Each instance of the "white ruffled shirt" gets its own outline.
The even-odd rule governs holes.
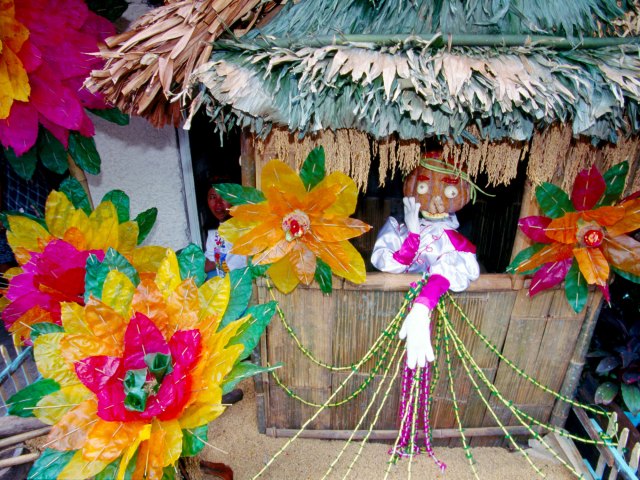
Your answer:
[[[223,269],[218,266],[226,262],[229,271],[246,267],[247,263],[246,256],[229,253],[232,247],[230,243],[224,240],[218,233],[218,229],[212,229],[208,231],[204,254],[206,258],[216,264],[215,270],[209,273],[217,276],[224,277],[225,273]]]
[[[408,266],[399,262],[393,257],[394,253],[400,250],[409,233],[405,225],[400,223],[393,217],[389,217],[378,234],[372,254],[371,261],[376,268],[382,271],[392,273],[420,273],[427,272],[432,275],[437,274],[441,275],[449,281],[451,290],[458,292],[466,289],[470,283],[479,277],[480,271],[475,253],[456,249],[449,236],[444,230],[454,231],[458,228],[459,224],[455,215],[451,215],[441,220],[428,220],[420,217],[420,240],[417,252],[413,260]]]

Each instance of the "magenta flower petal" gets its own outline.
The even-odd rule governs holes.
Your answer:
[[[523,233],[535,242],[546,243],[551,243],[551,239],[546,236],[545,230],[551,222],[551,218],[543,216],[531,216],[520,219],[518,224]]]
[[[97,414],[100,418],[106,421],[135,421],[140,420],[139,412],[133,412],[126,409],[124,405],[125,396],[122,379],[113,379],[112,381],[108,381],[102,389],[96,394],[98,403]]]
[[[23,64],[28,74],[34,71],[41,65],[42,61],[42,54],[38,48],[28,39],[23,45],[18,55]]]
[[[79,101],[72,91],[62,85],[57,79],[55,74],[47,67],[43,64],[37,71],[30,75],[31,92],[30,99],[30,103],[41,114],[49,120],[59,125],[68,129],[75,130],[79,129],[82,123],[84,111]]]
[[[594,165],[589,170],[585,169],[578,174],[575,180],[571,196],[572,202],[577,211],[581,211],[593,209],[604,193],[606,189],[606,183],[602,175]]]
[[[51,296],[40,292],[35,291],[15,299],[2,311],[2,317],[7,331],[21,317],[30,310],[37,306],[50,313],[54,323],[61,324],[61,317],[60,302]]]
[[[573,262],[573,257],[555,262],[550,262],[543,265],[533,276],[529,290],[529,295],[533,296],[542,291],[555,286],[564,280]]]
[[[14,102],[9,117],[0,121],[0,143],[6,147],[12,148],[16,155],[20,156],[30,150],[36,142],[38,134],[38,111],[30,104],[22,102]]]
[[[65,149],[68,148],[69,130],[54,123],[50,121],[43,116],[39,114],[39,120],[43,127],[47,129],[57,140],[61,142]]]
[[[606,301],[610,304],[611,300],[609,288],[609,285],[607,284],[603,285],[597,285],[597,286],[601,291]]]
[[[191,397],[191,377],[188,373],[188,369],[183,368],[180,364],[174,365],[174,370],[163,379],[162,384],[156,396],[149,398],[146,410],[140,414],[141,418],[149,419],[155,417],[161,420],[165,420],[177,417],[184,407],[187,399]]]
[[[74,364],[76,373],[80,381],[93,392],[97,394],[106,386],[108,382],[112,381],[116,382],[124,376],[121,367],[122,362],[120,357],[103,356],[99,356],[89,357],[79,361]]]
[[[178,364],[188,370],[195,362],[197,360],[201,350],[201,334],[199,330],[182,330],[177,332],[170,338],[169,345],[171,352],[172,360],[174,365]]]
[[[147,317],[140,313],[136,313],[127,327],[124,340],[125,345],[124,354],[124,370],[140,369],[148,367],[143,359],[146,354],[157,353],[161,353],[166,355],[170,354],[169,347],[158,327]]]

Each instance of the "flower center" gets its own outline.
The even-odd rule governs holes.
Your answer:
[[[577,239],[580,244],[589,247],[599,247],[602,243],[604,239],[604,232],[602,228],[598,224],[590,223],[580,228],[577,233]]]
[[[123,383],[125,395],[124,406],[128,411],[144,412],[146,408],[148,397],[157,394],[165,375],[169,373],[173,370],[171,356],[160,353],[145,354],[144,360],[147,367],[140,369],[127,371]]]
[[[302,236],[308,232],[310,228],[310,220],[306,213],[299,210],[295,210],[284,217],[282,221],[282,228],[285,234],[286,241],[291,241]]]

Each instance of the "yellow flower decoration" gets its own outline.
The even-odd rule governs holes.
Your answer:
[[[7,119],[14,101],[28,102],[30,92],[30,88],[28,76],[22,61],[18,55],[29,36],[29,30],[15,18],[14,0],[0,0],[0,119]]]
[[[53,425],[44,462],[52,456],[57,459],[58,472],[51,475],[59,479],[80,480],[91,477],[106,469],[114,474],[108,478],[124,478],[126,471],[133,472],[131,478],[161,479],[166,468],[172,470],[181,455],[194,455],[206,443],[206,425],[220,415],[226,408],[221,404],[224,384],[234,378],[232,371],[254,346],[242,336],[256,323],[250,315],[221,325],[228,307],[231,292],[229,276],[211,279],[198,288],[194,277],[182,279],[179,260],[173,251],[167,249],[155,278],[142,278],[137,285],[124,273],[113,269],[103,277],[100,301],[93,296],[85,306],[65,302],[62,307],[62,331],[39,335],[34,342],[35,360],[43,379],[27,389],[32,391],[12,401],[15,406],[24,398],[33,398],[39,392],[45,392],[31,410],[43,422]]]
[[[234,207],[229,210],[232,218],[220,225],[219,234],[233,245],[231,253],[252,256],[255,265],[271,265],[266,272],[278,288],[285,293],[291,292],[300,282],[308,285],[317,277],[318,266],[327,265],[333,273],[355,283],[361,283],[367,278],[363,258],[348,240],[367,232],[371,227],[363,222],[349,217],[355,211],[357,199],[357,187],[351,178],[337,171],[324,177],[324,154],[322,149],[316,149],[309,155],[299,175],[286,164],[278,160],[272,160],[263,168],[261,180],[263,192],[242,190],[260,201],[252,201],[241,197],[228,190],[230,186],[220,185],[218,190]]]

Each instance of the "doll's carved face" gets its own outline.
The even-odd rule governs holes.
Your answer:
[[[459,210],[470,201],[470,185],[461,178],[454,175],[435,172],[420,166],[413,171],[405,180],[403,191],[405,197],[414,197],[421,206],[421,213],[423,217],[433,219],[442,218]]]

